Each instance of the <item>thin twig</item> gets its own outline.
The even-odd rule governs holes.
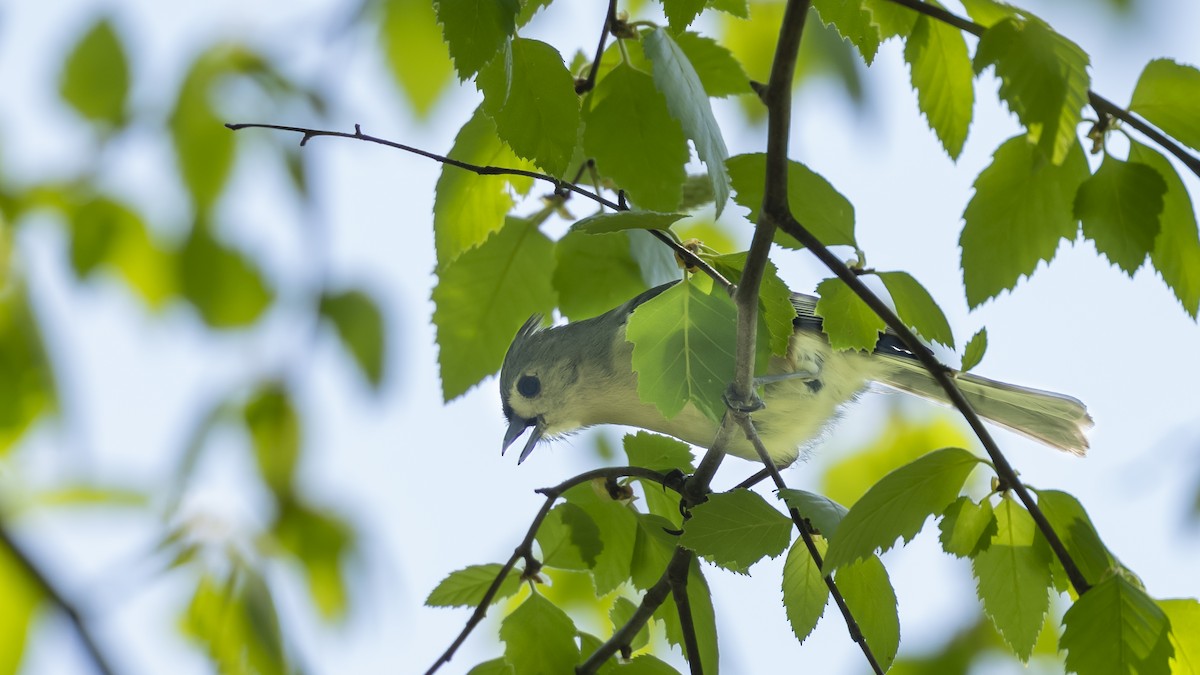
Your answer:
[[[702,675],[703,667],[695,627],[694,619],[687,590],[691,565],[691,556],[675,556],[670,562],[667,569],[667,576],[669,580],[672,594],[680,621],[680,628],[691,675]]]
[[[581,95],[592,90],[595,85],[606,43],[607,37],[617,21],[616,10],[616,0],[609,0],[605,20],[603,24],[595,57],[593,61],[587,78],[582,82],[577,83],[575,89],[576,93]]]
[[[33,560],[14,540],[6,528],[0,525],[0,546],[9,550],[24,572],[32,578],[39,590],[65,614],[83,645],[97,672],[103,675],[113,675],[115,671],[101,649],[87,622],[73,603],[69,601]]]

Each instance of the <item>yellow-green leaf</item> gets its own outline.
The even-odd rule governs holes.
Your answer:
[[[129,76],[127,60],[119,37],[110,19],[101,19],[95,23],[73,48],[67,59],[59,79],[59,91],[64,100],[83,116],[92,121],[115,127],[123,124],[129,85]]]

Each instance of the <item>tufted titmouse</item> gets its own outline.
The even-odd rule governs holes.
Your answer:
[[[531,317],[516,335],[504,359],[499,381],[504,413],[508,421],[502,453],[529,427],[533,428],[518,461],[523,462],[540,440],[598,424],[628,425],[667,434],[704,448],[713,441],[719,425],[690,404],[672,418],[665,417],[653,404],[639,400],[636,375],[632,367],[632,344],[626,340],[626,321],[637,308],[674,284],[668,283],[645,292],[602,316],[541,329],[541,316]],[[771,459],[780,467],[793,463],[806,444],[817,436],[838,410],[873,382],[942,403],[948,401],[943,390],[894,334],[884,333],[873,353],[832,350],[821,330],[821,319],[814,314],[817,297],[793,293],[791,300],[797,314],[786,357],[772,356],[762,382],[765,407],[752,418]],[[1089,446],[1084,432],[1093,425],[1083,403],[1069,396],[1011,385],[969,374],[957,374],[957,383],[979,416],[1045,444],[1081,456]],[[745,438],[735,434],[725,449],[729,454],[756,461],[757,453]]]

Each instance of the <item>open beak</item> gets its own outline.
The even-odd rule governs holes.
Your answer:
[[[532,452],[536,444],[542,437],[542,431],[536,419],[524,419],[517,415],[513,415],[503,440],[502,454],[524,433],[527,428],[532,428],[530,435],[518,459],[518,464],[522,463]]]

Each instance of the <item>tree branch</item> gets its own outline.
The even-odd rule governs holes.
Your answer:
[[[703,669],[693,616],[690,605],[690,599],[687,592],[692,556],[675,556],[669,564],[666,573],[679,618],[684,647],[691,675],[702,675]]]
[[[584,81],[576,83],[575,89],[576,93],[581,95],[592,90],[595,84],[608,35],[617,22],[616,7],[616,0],[609,0],[607,10],[594,60],[591,65],[588,76]]]

